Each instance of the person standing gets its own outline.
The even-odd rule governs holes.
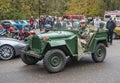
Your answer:
[[[38,23],[36,19],[34,22],[34,28],[36,31]],[[39,20],[38,19],[38,21],[39,21]]]
[[[30,21],[30,25],[29,30],[32,30],[34,27],[34,20],[33,16],[31,16]]]
[[[94,20],[93,18],[93,24],[95,28],[100,28],[101,20],[97,14]]]
[[[111,46],[112,42],[113,31],[116,26],[115,22],[111,19],[113,18],[110,18],[107,23],[106,27],[108,30],[108,41],[110,44]]]

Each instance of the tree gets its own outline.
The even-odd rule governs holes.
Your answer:
[[[84,14],[86,16],[95,16],[97,14],[98,15],[102,15],[105,9],[105,2],[102,0],[70,0],[67,4],[67,8],[68,8],[65,12],[65,14]]]
[[[109,10],[120,10],[120,0],[1,0],[0,3],[0,19],[4,20],[5,19],[28,19],[31,15],[35,17],[36,19],[39,15],[43,15],[62,16],[64,14],[83,14],[87,16],[95,16],[97,14],[101,16],[103,15],[104,11]]]
[[[106,10],[112,10],[110,11],[116,10],[120,10],[120,5],[119,7],[120,3],[120,0],[104,0],[104,1],[106,4]]]

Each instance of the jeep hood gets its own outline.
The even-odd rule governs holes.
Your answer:
[[[47,37],[51,39],[58,39],[62,38],[71,37],[73,34],[74,36],[74,33],[67,31],[49,31],[49,32],[41,34],[37,34],[38,37],[42,39],[43,37]]]

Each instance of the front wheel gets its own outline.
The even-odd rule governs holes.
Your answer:
[[[38,59],[34,57],[24,54],[22,54],[21,57],[22,60],[25,64],[29,65],[33,65],[37,63],[38,61]]]
[[[15,54],[15,52],[12,46],[8,45],[3,45],[5,46],[1,46],[0,49],[0,59],[4,60],[8,60],[12,58],[13,58],[13,57]]]
[[[96,46],[96,49],[94,53],[92,53],[92,58],[97,64],[99,62],[103,62],[106,56],[106,48],[104,44],[100,43]]]
[[[45,55],[44,60],[43,58],[44,67],[45,67],[47,71],[54,73],[61,71],[65,66],[66,64],[66,57],[63,51],[62,51],[58,49],[51,49],[53,50],[49,50]]]

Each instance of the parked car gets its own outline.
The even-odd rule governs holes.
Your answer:
[[[14,58],[12,57],[17,56],[21,54],[21,50],[25,50],[24,49],[26,45],[27,44],[23,42],[16,39],[8,38],[4,37],[0,37],[0,59],[4,60],[8,60]]]
[[[113,32],[114,32],[113,35],[113,39],[118,38],[120,38],[120,27],[116,27]]]
[[[120,38],[120,26],[119,26],[115,27],[115,29],[113,31],[113,39]],[[106,28],[106,23],[108,22],[102,21],[103,24],[104,22],[104,28]]]
[[[80,41],[79,40],[79,36],[82,35],[78,32],[81,30],[77,29],[77,30],[73,28],[74,29],[63,30],[62,31],[60,27],[60,30],[56,30],[50,31],[47,32],[42,34],[40,33],[37,34],[29,37],[28,41],[29,45],[27,46],[25,50],[22,51],[21,58],[24,63],[28,65],[33,65],[37,63],[39,61],[43,60],[43,63],[46,70],[53,73],[61,71],[65,66],[67,61],[66,58],[67,57],[76,58],[80,57],[80,58],[84,56],[85,55],[79,56],[80,49],[79,48],[80,44],[79,46]],[[95,31],[91,29],[88,44],[86,45],[83,44],[84,50],[85,48],[84,54],[89,53],[91,53],[92,58],[96,63],[101,62],[103,62],[106,56],[106,47],[108,46],[107,43],[107,30],[102,28],[100,29]]]
[[[2,28],[0,30],[0,36],[4,36],[11,37],[11,35],[10,35],[12,31],[16,30],[15,29],[14,26],[13,28],[9,22],[4,22],[1,24]]]
[[[14,21],[12,20],[3,20],[2,23],[5,23],[3,22],[7,23],[6,22],[12,24],[11,25],[11,26],[15,26],[16,27],[20,30],[24,27],[28,27],[28,25],[27,24],[23,24],[19,22],[19,20]]]
[[[30,25],[30,23],[26,20],[20,20],[21,23],[24,24]]]
[[[29,28],[27,27],[30,25],[19,20],[15,20],[13,21],[17,24],[13,24],[20,30],[23,29],[25,27]]]
[[[10,23],[12,27],[13,26],[16,24],[13,20],[2,20],[1,23]]]

